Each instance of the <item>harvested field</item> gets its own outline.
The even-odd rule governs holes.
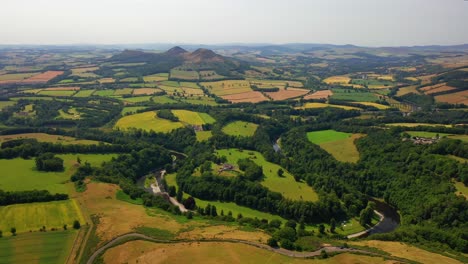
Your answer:
[[[314,99],[327,99],[333,95],[333,92],[330,90],[320,90],[322,91],[317,91],[311,94],[305,96],[304,98],[305,100]]]
[[[421,84],[423,85],[427,85],[427,84],[431,83],[431,79],[437,75],[435,74],[431,74],[433,75],[428,75],[416,77],[417,78],[420,80],[421,80]]]
[[[133,90],[133,95],[151,95],[162,91],[161,89],[153,88],[138,88]]]
[[[283,89],[277,92],[265,92],[266,95],[271,98],[275,101],[290,99],[290,98],[294,98],[302,96],[311,91],[309,90],[308,90],[297,88],[286,88],[288,89]]]
[[[464,90],[466,91],[455,92],[455,93],[441,95],[435,96],[436,101],[449,103],[454,104],[463,104],[468,105],[468,90]]]
[[[24,83],[45,83],[60,75],[61,75],[65,72],[61,71],[46,71],[46,72],[36,75],[35,75],[21,82]]]
[[[71,75],[74,76],[78,76],[82,78],[96,78],[100,76],[92,72],[95,71],[99,69],[99,67],[82,67],[80,68],[75,68],[71,69],[72,73]]]
[[[249,91],[251,92],[246,92],[228,95],[221,96],[222,98],[227,100],[233,103],[248,102],[252,103],[256,103],[264,101],[268,101],[268,97],[267,99],[261,92],[255,91]]]
[[[0,84],[6,84],[20,82],[23,80],[33,76],[37,74],[38,73],[18,73],[14,74],[6,74],[0,75]]]
[[[329,77],[323,80],[324,83],[331,84],[346,84],[350,83],[351,79],[350,77],[346,76],[331,76],[333,77]]]
[[[102,78],[97,81],[101,84],[112,83],[116,82],[115,81],[115,79],[111,78]]]
[[[347,110],[361,110],[360,108],[356,107],[347,106],[331,104],[323,103],[307,103],[302,107],[299,108],[323,108],[330,107],[341,108]]]

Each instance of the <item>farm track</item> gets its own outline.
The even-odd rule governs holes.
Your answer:
[[[249,241],[232,239],[217,239],[195,240],[168,240],[158,239],[139,233],[128,233],[115,238],[108,242],[93,253],[86,263],[89,264],[93,264],[97,257],[102,255],[107,250],[124,242],[136,240],[144,240],[157,243],[182,243],[199,242],[197,243],[210,242],[238,243],[256,247],[261,249],[266,250],[283,255],[295,258],[308,258],[320,256],[321,252],[324,251],[328,253],[355,253],[389,258],[389,256],[354,248],[345,248],[333,246],[326,246],[311,252],[301,252],[293,251],[281,248],[274,248],[264,244]],[[402,261],[402,258],[397,260]]]

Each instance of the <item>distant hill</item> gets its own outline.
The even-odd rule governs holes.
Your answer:
[[[117,63],[147,63],[144,65],[133,67],[131,70],[140,74],[151,74],[161,72],[169,72],[172,68],[177,68],[193,70],[212,70],[223,76],[232,77],[240,77],[244,70],[249,68],[248,64],[239,60],[222,56],[209,49],[199,48],[192,52],[190,52],[178,46],[176,46],[162,53],[154,53],[137,50],[125,50],[109,59],[110,62]]]

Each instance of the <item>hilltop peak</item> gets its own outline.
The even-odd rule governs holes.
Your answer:
[[[176,46],[172,48],[165,52],[168,55],[180,55],[188,52],[188,51],[178,46]]]
[[[224,57],[218,54],[211,50],[202,48],[200,48],[189,54],[187,54],[186,59],[192,62],[222,62],[225,60]]]

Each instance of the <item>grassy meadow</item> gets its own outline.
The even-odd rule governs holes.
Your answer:
[[[258,125],[253,123],[241,121],[235,121],[228,124],[222,128],[222,131],[227,134],[233,136],[244,136],[248,137],[253,136],[258,126]]]
[[[245,150],[241,151],[237,149],[222,149],[215,152],[219,156],[226,156],[228,163],[237,166],[237,162],[239,159],[248,158],[255,162],[258,165],[262,166],[265,177],[261,184],[273,191],[278,192],[285,196],[287,198],[295,200],[316,201],[318,200],[318,194],[309,186],[303,182],[296,182],[294,178],[290,173],[283,169],[284,171],[284,177],[277,176],[277,172],[282,166],[266,161],[262,154],[255,151]]]
[[[116,128],[123,129],[135,128],[150,131],[148,130],[153,130],[156,132],[162,132],[166,133],[171,131],[175,129],[183,127],[183,124],[180,122],[175,122],[157,117],[156,112],[152,111],[148,111],[150,112],[145,112],[137,114],[132,115],[128,115],[118,120],[115,126]]]
[[[208,114],[206,113],[201,113],[192,111],[184,110],[172,110],[172,112],[175,116],[179,118],[179,121],[192,125],[198,125],[211,124],[215,122],[215,119]]]
[[[318,131],[308,132],[307,135],[308,140],[313,143],[318,145],[326,151],[332,155],[338,160],[344,162],[357,162],[359,159],[359,153],[354,143],[355,140],[365,135],[362,134],[355,134],[340,132],[332,130],[324,130],[322,131]]]

